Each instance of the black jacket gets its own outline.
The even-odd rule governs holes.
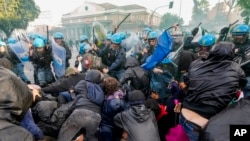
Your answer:
[[[66,53],[66,67],[67,69],[70,65],[69,60],[71,59],[72,55],[70,48],[64,43],[63,44],[64,49],[65,47]]]
[[[46,87],[42,88],[42,91],[46,93],[57,93],[65,91],[68,91],[71,87],[75,86],[78,82],[85,79],[85,74],[83,73],[77,73],[77,74],[69,76],[68,78],[64,78],[60,79],[57,81]]]
[[[45,47],[44,50],[44,52],[40,54],[36,49],[37,48],[34,48],[32,56],[28,56],[30,57],[30,61],[32,61],[35,66],[39,68],[50,68],[50,67],[52,60],[52,49],[49,45],[49,47]]]
[[[0,67],[0,75],[1,77],[0,82],[1,92],[0,99],[0,103],[2,103],[0,106],[0,140],[16,140],[21,141],[30,140],[34,140],[34,139],[31,133],[30,133],[25,129],[20,126],[20,122],[30,107],[32,103],[32,93],[24,82],[16,77],[16,75],[9,70],[2,67]]]
[[[233,129],[233,128],[229,126],[234,125],[245,125],[249,126],[250,124],[249,115],[250,117],[250,99],[249,97],[241,99],[239,102],[238,102],[232,105],[230,105],[224,110],[215,116],[210,119],[206,127],[202,136],[202,140],[205,141],[229,141],[232,134],[231,133],[231,129]],[[233,133],[235,132],[234,130]]]
[[[191,63],[198,57],[192,52],[187,50],[185,50],[181,52],[179,58],[178,67],[179,71],[185,71],[187,72]]]
[[[125,64],[125,68],[126,70],[122,77],[120,81],[121,86],[122,85],[126,83],[130,80],[131,82],[130,87],[131,85],[132,90],[142,90],[148,87],[150,83],[149,72],[148,72],[142,68],[141,67],[139,62],[136,58],[132,57],[129,57],[126,62]]]
[[[154,113],[143,105],[136,105],[138,106],[133,106],[131,107],[127,110],[117,114],[114,118],[114,123],[119,127],[125,130],[128,134],[128,141],[160,141],[157,124]]]
[[[189,82],[188,92],[188,96],[184,100],[183,107],[187,108],[195,112],[208,119],[218,113],[222,110],[229,104],[232,99],[236,97],[237,90],[238,90],[244,87],[247,81],[244,72],[238,64],[232,61],[234,53],[232,48],[227,46],[222,45],[218,45],[212,49],[211,48],[210,54],[207,60],[203,61],[204,60],[197,60],[192,63],[188,72]]]
[[[115,50],[113,49],[109,46],[108,46],[104,48],[100,50],[99,50],[96,52],[98,56],[100,56],[102,58],[103,64],[104,64],[109,67],[109,71],[118,71],[123,69],[125,63],[126,57],[126,53],[125,49],[120,46],[119,49]]]

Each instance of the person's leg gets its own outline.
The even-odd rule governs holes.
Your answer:
[[[28,84],[30,84],[30,80],[29,80],[24,72],[24,65],[21,63],[17,63],[19,64],[15,65],[16,67],[17,73],[16,73],[22,80]]]
[[[75,135],[82,129],[85,129],[86,131],[86,140],[91,141],[98,141],[96,134],[97,131],[101,120],[101,116],[98,114],[89,110],[83,109],[75,109],[73,112],[67,119],[63,124],[60,130],[58,137],[58,141],[72,140]]]
[[[46,76],[45,74],[45,76],[46,82],[50,84],[50,83],[54,82],[55,79],[54,78],[53,74],[51,70],[51,68],[46,68],[45,71]]]
[[[47,83],[46,80],[46,73],[44,68],[38,68],[37,71],[37,78],[39,85],[39,86],[44,87],[45,87]]]
[[[126,70],[121,70],[117,72],[116,76],[119,81],[122,77],[125,71]]]
[[[101,120],[101,116],[98,114],[91,111],[86,111],[86,114],[89,115],[85,117],[86,122],[87,120],[86,127],[86,139],[89,141],[98,141],[98,138],[96,136],[97,131],[99,127]]]
[[[67,91],[63,92],[59,92],[59,95],[65,96],[63,97],[68,101],[66,102],[70,102],[72,99],[71,94]]]
[[[179,123],[183,128],[190,141],[199,141],[199,138],[202,131],[202,128],[199,126],[185,119],[185,117],[181,114],[180,113]]]
[[[113,140],[112,133],[112,129],[109,129],[111,128],[104,126],[106,125],[104,125],[100,127],[100,140],[103,141],[112,141]]]

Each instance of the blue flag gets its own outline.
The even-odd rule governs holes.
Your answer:
[[[142,66],[145,70],[149,70],[153,69],[156,65],[162,62],[165,57],[169,54],[172,49],[173,40],[169,32],[167,31],[164,32],[159,36],[157,45],[155,50],[153,54],[150,58],[147,59],[146,64],[145,62]]]

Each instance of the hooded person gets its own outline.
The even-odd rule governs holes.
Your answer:
[[[114,124],[121,128],[126,132],[127,132],[128,136],[127,140],[132,141],[160,141],[160,139],[156,120],[154,112],[149,109],[144,105],[145,99],[145,95],[139,90],[135,90],[130,93],[129,97],[129,104],[132,106],[127,110],[117,114],[114,118]]]
[[[86,74],[85,80],[81,80],[74,88],[74,91],[76,95],[76,97],[71,109],[73,111],[72,113],[64,123],[61,128],[60,133],[59,131],[58,141],[71,141],[77,138],[80,130],[86,132],[79,135],[82,136],[82,134],[86,134],[86,139],[90,141],[97,141],[97,137],[95,135],[101,121],[101,107],[104,100],[104,93],[101,86],[99,85],[102,81],[100,72],[96,70],[89,70]]]
[[[0,140],[9,141],[14,140],[23,141],[27,141],[27,140],[31,141],[35,140],[32,134],[22,127],[21,128],[20,123],[29,109],[32,103],[32,93],[24,82],[20,79],[13,73],[9,70],[3,67],[0,67],[0,85],[1,87],[0,92],[1,94],[0,99],[0,103],[2,103],[0,106]]]
[[[140,62],[134,57],[130,57],[126,60],[125,67],[126,71],[124,73],[121,79],[120,80],[120,84],[125,86],[126,88],[129,85],[129,89],[132,90],[139,90],[143,91],[147,96],[148,92],[147,94],[148,90],[149,92],[148,88],[150,84],[150,80],[149,76],[150,76],[149,72],[145,70],[140,66]],[[127,83],[129,83],[130,80],[130,84]]]
[[[191,63],[188,73],[188,95],[184,99],[182,103],[182,107],[180,117],[180,123],[187,134],[190,140],[199,140],[200,133],[205,127],[210,118],[214,116],[220,112],[227,107],[230,102],[237,96],[237,91],[241,89],[245,86],[247,81],[245,74],[240,65],[233,61],[234,53],[234,44],[229,42],[220,42],[211,48],[208,58],[204,61],[205,60],[197,60]]]

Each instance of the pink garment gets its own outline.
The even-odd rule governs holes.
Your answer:
[[[169,130],[168,134],[165,136],[166,140],[167,141],[189,141],[189,139],[185,132],[180,124],[177,125]]]

